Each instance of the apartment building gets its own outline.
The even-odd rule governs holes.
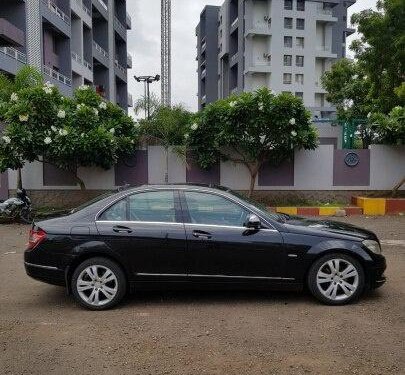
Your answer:
[[[63,95],[71,95],[74,89],[84,84],[93,86],[105,99],[116,103],[126,110],[132,103],[132,98],[128,94],[127,69],[132,67],[132,58],[127,52],[127,31],[131,29],[131,19],[126,10],[126,0],[1,0],[0,7],[0,71],[13,75],[25,64],[33,65],[42,71],[45,79],[58,86]]]
[[[347,27],[347,8],[356,2],[353,0],[225,0],[224,4],[215,10],[218,14],[216,33],[208,32],[204,24],[213,22],[207,15],[215,12],[208,12],[209,7],[205,8],[201,15],[200,23],[197,28],[197,48],[199,65],[198,74],[199,87],[204,88],[198,91],[200,109],[210,102],[246,91],[253,91],[263,86],[268,87],[278,93],[288,92],[303,99],[305,105],[319,118],[328,118],[336,111],[326,100],[326,93],[321,83],[321,75],[329,69],[336,60],[346,56],[346,37],[355,31]],[[216,43],[216,61],[212,58],[204,59],[204,46],[210,46]],[[217,71],[216,79],[208,79],[202,72]],[[216,90],[216,95],[210,94]]]

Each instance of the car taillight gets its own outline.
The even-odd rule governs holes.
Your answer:
[[[40,228],[34,228],[30,230],[29,236],[29,240],[27,245],[29,250],[31,250],[38,246],[40,243],[46,239],[46,232]]]

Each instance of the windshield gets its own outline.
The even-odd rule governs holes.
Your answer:
[[[106,193],[96,197],[89,201],[75,208],[70,211],[70,214],[76,213],[90,206],[91,205],[100,201],[111,196],[111,195],[115,193],[111,192],[107,192],[109,193]]]
[[[258,210],[266,217],[279,222],[284,223],[288,217],[288,215],[282,214],[278,214],[274,212],[271,211],[265,204],[258,202],[251,198],[245,196],[230,189],[226,191],[231,194],[244,201],[248,206],[252,207],[257,210]]]

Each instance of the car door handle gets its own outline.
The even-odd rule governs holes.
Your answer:
[[[212,238],[212,235],[209,233],[201,231],[193,231],[192,235],[196,238],[198,238],[204,240],[208,240]]]
[[[130,228],[123,226],[114,226],[113,229],[114,232],[119,233],[132,233],[132,230]]]

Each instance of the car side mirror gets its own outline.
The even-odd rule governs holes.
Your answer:
[[[253,214],[249,215],[245,224],[245,226],[249,229],[259,230],[261,227],[261,222],[259,217]]]

